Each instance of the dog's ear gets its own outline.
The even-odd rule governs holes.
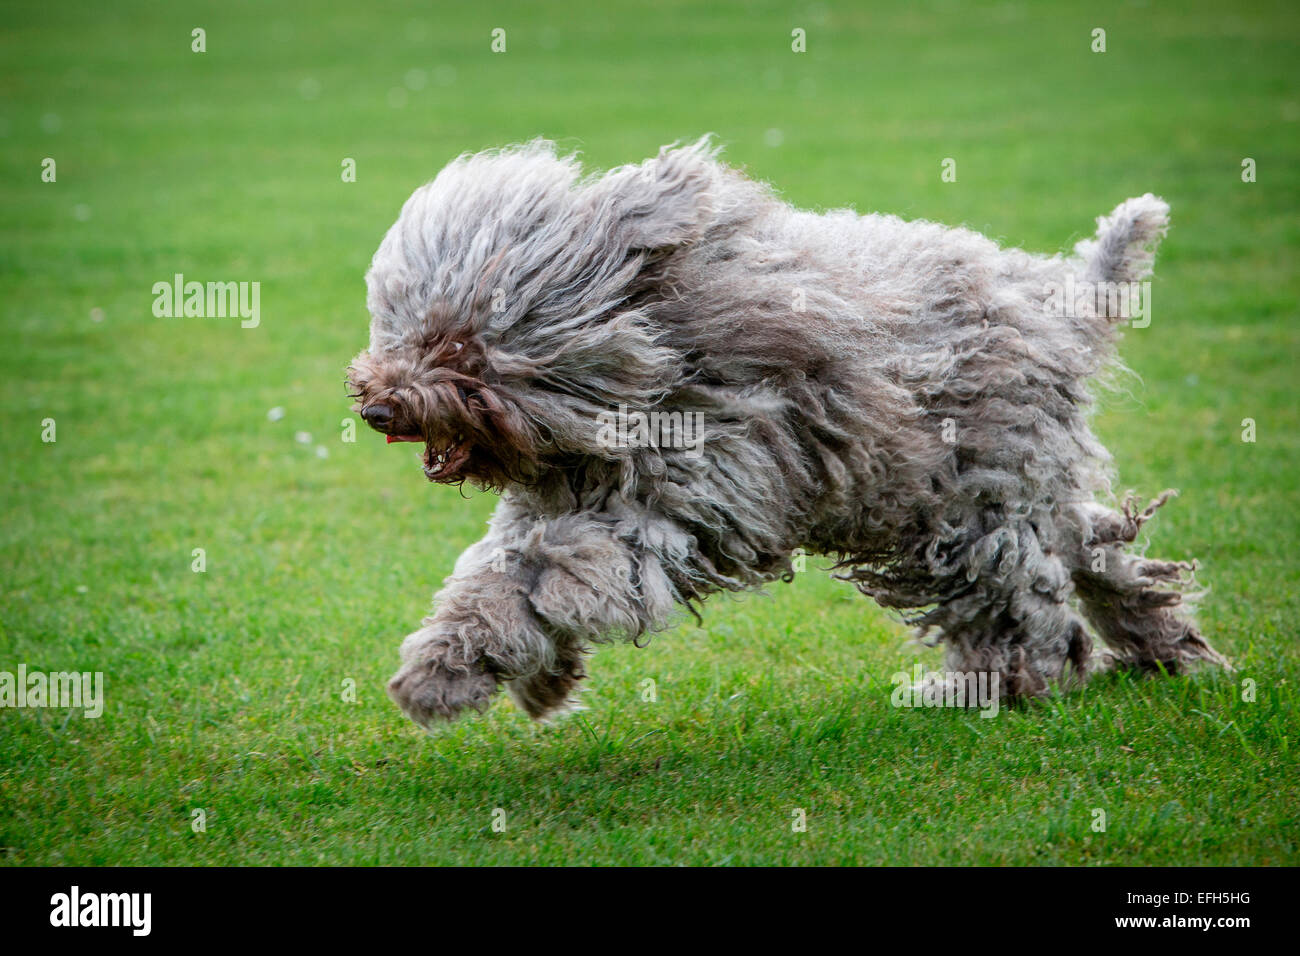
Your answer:
[[[716,159],[718,149],[707,136],[688,146],[664,146],[656,157],[639,164],[615,168],[586,187],[586,196],[598,220],[602,220],[608,234],[629,251],[670,249],[697,238],[707,225],[712,209],[711,196],[725,169]]]

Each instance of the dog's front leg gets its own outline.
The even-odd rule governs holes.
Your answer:
[[[520,668],[529,669],[533,660],[545,657],[547,642],[526,600],[529,583],[520,562],[509,557],[503,535],[496,528],[460,556],[453,573],[434,597],[434,611],[401,645],[402,666],[388,684],[389,695],[414,722],[426,727],[439,719],[450,720],[466,709],[483,710],[504,681]]]
[[[402,666],[389,685],[389,694],[416,723],[426,726],[438,719],[450,719],[466,708],[483,710],[502,683],[508,683],[513,700],[532,717],[539,718],[571,705],[579,681],[584,677],[582,662],[588,643],[618,637],[633,638],[664,623],[672,613],[675,595],[657,555],[637,546],[625,527],[607,515],[580,513],[545,519],[529,515],[504,500],[493,519],[490,534],[463,554],[453,574],[435,598],[435,612],[402,644]]]

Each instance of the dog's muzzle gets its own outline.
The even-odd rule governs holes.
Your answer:
[[[382,404],[373,404],[361,409],[361,417],[373,428],[380,429],[384,426],[390,424],[394,416],[393,410],[390,406]]]

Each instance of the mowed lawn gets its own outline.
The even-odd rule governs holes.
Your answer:
[[[1300,220],[1300,13],[1292,3],[692,4],[665,2],[562,5],[241,2],[5,4],[0,32],[0,471],[0,671],[103,671],[107,704],[98,720],[62,709],[0,709],[0,861],[10,864],[621,863],[1293,864],[1298,863],[1300,419],[1297,409]],[[1150,327],[1129,332],[1122,353],[1134,372],[1107,395],[1096,426],[1120,465],[1119,490],[1183,492],[1149,527],[1152,555],[1201,560],[1203,627],[1239,671],[1159,681],[1104,677],[1080,692],[998,714],[892,708],[890,675],[941,655],[908,645],[906,629],[811,560],[790,586],[707,603],[702,627],[689,620],[646,647],[604,647],[593,660],[585,714],[534,726],[502,698],[487,714],[423,735],[384,696],[401,638],[415,627],[458,553],[479,535],[495,499],[426,484],[410,452],[362,431],[345,442],[344,367],[368,339],[362,274],[405,197],[458,152],[548,135],[604,168],[710,130],[731,158],[802,207],[880,210],[967,226],[1044,253],[1066,248],[1123,198],[1153,190],[1172,202],[1174,226],[1159,256]],[[260,282],[260,326],[244,330],[238,319],[154,317],[152,285],[185,279]],[[191,52],[193,29],[206,30],[206,53]],[[805,30],[807,52],[792,52],[792,30]],[[940,181],[943,160],[955,160],[956,182]],[[1106,52],[1092,52],[1094,28],[1106,30]]]

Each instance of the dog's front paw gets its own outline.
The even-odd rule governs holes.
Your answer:
[[[568,713],[584,709],[578,699],[579,682],[585,675],[579,670],[553,674],[547,673],[510,681],[508,685],[509,694],[518,707],[535,720],[552,720]]]
[[[464,709],[484,710],[499,687],[498,678],[489,671],[484,660],[463,663],[449,653],[446,645],[433,640],[421,639],[422,631],[408,638],[402,649],[403,665],[388,683],[388,694],[405,714],[418,724],[426,728],[438,720],[452,720]]]

